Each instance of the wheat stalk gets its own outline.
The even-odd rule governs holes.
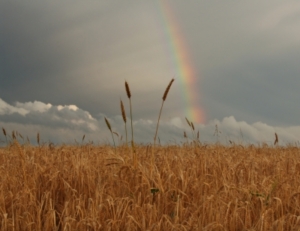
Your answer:
[[[127,123],[125,109],[123,103],[121,99],[120,100],[120,104],[122,116],[123,120],[125,124],[125,128],[126,138],[126,146],[128,144],[127,133],[127,128],[126,121]]]
[[[174,81],[174,79],[172,79],[167,87],[165,91],[162,99],[163,99],[164,102],[166,99],[171,86]]]
[[[40,135],[38,131],[37,136],[37,142],[40,147]]]
[[[110,124],[106,117],[105,116],[105,121],[107,126],[111,133],[114,145],[114,146],[116,150],[116,147],[115,143],[112,129]]]
[[[2,130],[5,137],[7,136],[6,130],[2,127]]]
[[[13,140],[16,140],[16,137],[14,129],[12,132],[12,136]]]
[[[129,86],[126,80],[125,82],[125,87],[128,99],[129,99],[130,105],[130,109],[131,125],[131,130],[132,136],[131,145],[133,149],[134,147],[134,143],[133,130],[133,126],[132,111],[132,107],[131,98],[131,94]]]
[[[191,127],[191,122],[186,118],[188,117],[185,117],[187,124],[188,122],[189,127]]]
[[[193,122],[191,122],[191,125],[193,132],[195,129]]]
[[[275,138],[274,145],[278,144],[278,136],[276,132],[275,133]]]
[[[183,134],[185,139],[186,139],[186,143],[188,144],[188,137],[186,132],[185,130]]]
[[[174,81],[174,77],[170,82],[165,90],[162,100],[162,104],[160,110],[157,124],[156,129],[155,135],[154,138],[154,146],[155,146],[157,134],[158,132],[159,123],[162,111],[163,106],[166,99],[171,86]]]
[[[193,139],[193,142],[196,142],[195,133],[195,127],[193,123],[193,122],[188,120],[187,117],[185,117],[186,121],[189,126],[190,127]]]
[[[125,87],[127,95],[130,100],[131,97],[131,92],[128,84],[126,80],[125,82]]]
[[[4,135],[6,139],[6,143],[8,143],[7,138],[7,134],[5,128],[2,127],[2,130]]]

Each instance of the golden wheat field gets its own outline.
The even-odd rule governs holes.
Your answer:
[[[106,117],[104,119],[113,141],[113,146],[108,145],[96,146],[92,143],[84,144],[84,134],[81,144],[53,146],[52,142],[48,145],[40,143],[40,136],[37,132],[37,146],[30,145],[29,139],[25,144],[22,134],[13,131],[11,136],[2,128],[6,141],[6,146],[0,149],[0,231],[69,231],[73,230],[94,231],[125,231],[133,230],[148,231],[188,230],[211,231],[239,231],[254,230],[265,231],[269,230],[276,231],[300,230],[300,148],[291,146],[278,146],[278,136],[276,132],[274,145],[247,146],[237,145],[230,141],[231,146],[223,146],[219,144],[203,145],[192,121],[185,117],[193,136],[191,143],[184,130],[184,137],[187,141],[183,144],[163,146],[156,144],[160,119],[164,103],[174,79],[172,79],[164,92],[157,122],[153,143],[149,145],[139,145],[134,142],[131,95],[128,83],[124,84],[130,107],[131,138],[127,133],[127,119],[122,99],[120,104],[126,137],[126,141],[117,146],[114,138],[117,134]],[[18,138],[22,139],[23,143],[18,142]]]
[[[232,231],[249,230],[300,230],[300,156],[299,148],[293,147],[243,146],[235,145],[226,147],[219,145],[148,146],[120,147],[84,145],[63,146],[43,145],[35,147],[15,141],[0,150],[0,230],[24,230],[28,231],[39,230],[195,230],[228,230]]]

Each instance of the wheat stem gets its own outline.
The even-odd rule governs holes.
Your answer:
[[[6,139],[6,144],[8,144],[7,138],[7,134],[5,128],[2,127],[2,130],[4,135]]]
[[[105,116],[105,121],[108,128],[110,130],[114,145],[114,146],[116,150],[116,147],[113,134],[110,123],[109,122]]]
[[[158,121],[156,126],[156,130],[154,138],[154,145],[155,147],[157,135],[158,131],[159,123],[162,111],[163,106],[166,99],[171,86],[174,81],[174,79],[172,79],[168,85],[164,93],[162,100],[163,100],[162,103],[159,114]]]
[[[128,143],[127,128],[127,123],[125,122],[127,122],[125,110],[122,100],[120,98],[120,104],[122,116],[125,126],[126,140],[126,146]]]
[[[131,124],[131,134],[132,136],[131,145],[134,150],[134,144],[133,129],[133,125],[132,110],[131,95],[130,89],[128,84],[126,80],[125,82],[125,87],[128,99],[129,99],[130,106],[130,110]]]

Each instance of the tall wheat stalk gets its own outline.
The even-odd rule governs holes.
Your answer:
[[[109,122],[105,116],[105,121],[108,128],[110,130],[114,145],[114,146],[116,150],[116,147],[113,134],[110,123]]]
[[[275,133],[275,138],[274,145],[278,144],[278,136],[276,132]]]
[[[196,143],[195,132],[195,128],[193,122],[188,120],[187,117],[185,117],[186,121],[189,126],[190,127],[193,139],[193,142]]]
[[[158,131],[159,123],[162,111],[163,106],[166,99],[169,91],[173,82],[174,82],[174,77],[170,82],[166,89],[165,90],[162,100],[162,102],[160,110],[157,124],[156,129],[155,135],[154,138],[154,145],[155,147],[157,135]]]
[[[40,145],[40,135],[38,131],[37,136],[37,141],[39,147]]]
[[[126,80],[125,83],[125,87],[127,96],[129,100],[130,106],[130,110],[131,126],[131,132],[132,138],[131,140],[132,154],[134,169],[138,168],[137,167],[137,157],[135,148],[134,143],[133,126],[132,109],[131,96],[131,92],[128,84]]]
[[[122,116],[125,126],[126,140],[126,147],[128,143],[127,134],[127,127],[126,122],[127,122],[125,110],[122,100],[120,98],[120,104]]]
[[[134,147],[134,142],[133,129],[133,125],[132,110],[131,95],[130,89],[128,84],[126,80],[125,82],[125,87],[128,99],[129,99],[130,106],[130,110],[131,124],[131,132],[132,136],[131,145],[133,149]]]
[[[6,144],[8,144],[7,135],[5,128],[2,127],[2,131],[6,139]]]
[[[168,94],[172,84],[174,81],[174,77],[170,82],[165,90],[164,94],[162,98],[162,102],[160,110],[156,127],[156,130],[154,138],[154,142],[152,150],[151,160],[150,177],[150,178],[152,182],[152,189],[150,190],[159,190],[155,188],[155,183],[153,179],[153,175],[154,163],[154,149],[156,144],[156,140],[158,132],[159,123],[162,111],[163,106]],[[154,194],[153,195],[154,197]]]

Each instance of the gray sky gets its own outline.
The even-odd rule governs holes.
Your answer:
[[[0,125],[9,131],[16,130],[34,140],[36,132],[40,132],[44,141],[65,142],[80,140],[83,134],[95,142],[109,142],[111,137],[104,123],[104,116],[110,119],[115,131],[124,136],[124,128],[120,115],[119,99],[123,100],[129,116],[128,102],[124,88],[124,80],[128,81],[131,88],[136,140],[145,143],[151,142],[153,138],[156,122],[164,91],[171,78],[175,77],[175,81],[165,102],[159,135],[163,142],[183,142],[183,131],[190,131],[184,120],[192,106],[186,103],[186,86],[179,77],[178,66],[173,61],[177,53],[170,49],[171,42],[176,40],[168,35],[168,28],[175,27],[180,33],[178,37],[184,42],[190,63],[195,73],[194,91],[188,87],[196,98],[192,104],[193,110],[200,109],[205,115],[205,120],[195,126],[200,132],[202,142],[211,142],[221,138],[225,143],[229,140],[252,142],[274,142],[274,132],[277,132],[282,143],[297,142],[300,136],[299,127],[300,114],[299,110],[300,94],[298,93],[300,68],[300,2],[290,0],[254,1],[165,1],[175,20],[168,23],[164,20],[165,12],[159,1],[124,1],[120,0],[98,1],[94,0],[80,1],[75,0],[57,1],[12,1],[2,0],[0,4]],[[213,136],[216,123],[221,132],[220,138]],[[0,140],[6,140],[1,135]]]

